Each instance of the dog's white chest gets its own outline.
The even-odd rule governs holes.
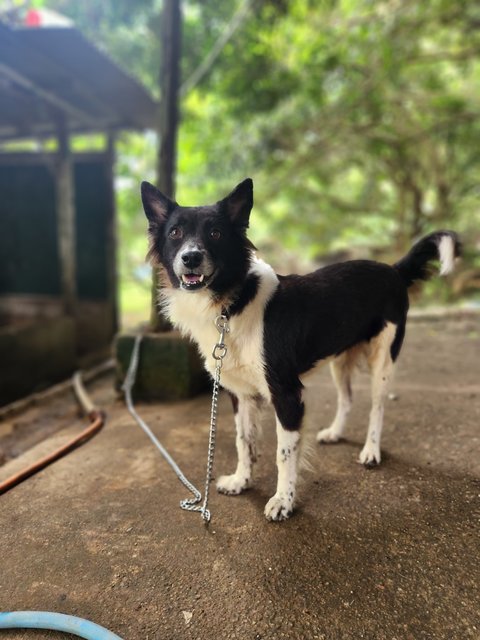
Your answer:
[[[245,396],[260,395],[270,400],[270,393],[266,379],[263,344],[264,323],[263,319],[265,306],[278,284],[278,280],[272,269],[259,260],[254,266],[260,273],[260,285],[255,299],[239,314],[232,317],[229,322],[230,330],[225,339],[227,353],[223,362],[221,378],[222,386],[236,395]],[[191,293],[179,290],[171,290],[165,295],[166,309],[172,322],[184,333],[195,341],[204,360],[206,368],[213,376],[216,362],[211,353],[219,339],[220,335],[215,325],[215,320],[222,310],[213,303],[209,293],[205,291]]]
[[[256,325],[245,326],[244,318],[233,318],[230,322],[230,331],[226,338],[227,354],[224,360],[222,370],[222,385],[237,395],[260,395],[267,399],[271,398],[266,379],[263,349],[263,320]],[[209,371],[213,373],[215,366],[214,358],[207,356],[206,365]]]

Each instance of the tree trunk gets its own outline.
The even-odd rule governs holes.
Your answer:
[[[178,97],[180,82],[181,28],[181,13],[180,0],[164,0],[164,6],[161,24],[162,63],[159,81],[161,96],[157,125],[157,133],[159,141],[157,160],[157,187],[170,198],[175,199],[175,184],[177,145],[177,135],[179,119],[179,104]],[[152,283],[151,330],[156,332],[170,330],[170,324],[159,315],[157,305],[158,289],[160,285],[158,271],[154,267]]]

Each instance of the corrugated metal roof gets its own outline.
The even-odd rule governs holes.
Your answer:
[[[54,135],[60,121],[64,120],[66,128],[71,132],[82,133],[109,130],[154,128],[156,105],[147,91],[133,78],[127,74],[95,47],[75,28],[28,28],[12,29],[0,23],[0,140]]]

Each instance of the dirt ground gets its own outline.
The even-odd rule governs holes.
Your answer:
[[[236,498],[211,493],[212,524],[206,529],[198,514],[185,513],[177,505],[188,494],[128,414],[106,379],[91,386],[92,395],[108,412],[108,424],[93,440],[0,498],[0,610],[32,609],[57,611],[89,618],[128,640],[350,640],[463,640],[480,638],[480,446],[480,320],[472,318],[464,320],[411,323],[386,412],[382,466],[370,471],[355,463],[365,436],[368,411],[368,378],[360,373],[354,386],[356,404],[351,416],[347,440],[337,445],[312,445],[296,514],[285,523],[267,523],[262,511],[275,486],[273,417],[266,415],[255,488]],[[203,396],[184,403],[138,406],[140,412],[192,481],[202,488],[205,470],[210,398]],[[0,426],[0,443],[11,457],[17,421],[28,434],[30,418],[52,423],[49,438],[36,444],[31,439],[28,451],[0,466],[0,481],[73,435],[83,424],[68,407],[69,398],[50,403],[42,412],[34,408]],[[327,369],[319,373],[307,397],[311,435],[332,420],[336,396]],[[232,471],[235,464],[233,424],[228,398],[221,399],[215,470],[218,474]],[[0,631],[0,640],[59,639],[66,636],[52,632]]]

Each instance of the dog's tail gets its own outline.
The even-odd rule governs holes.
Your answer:
[[[441,230],[430,234],[419,240],[412,248],[407,255],[392,266],[398,271],[408,288],[417,280],[427,280],[432,274],[429,263],[433,260],[440,260],[440,275],[445,275],[449,273],[453,270],[455,258],[461,254],[461,243],[456,233],[452,231]]]

